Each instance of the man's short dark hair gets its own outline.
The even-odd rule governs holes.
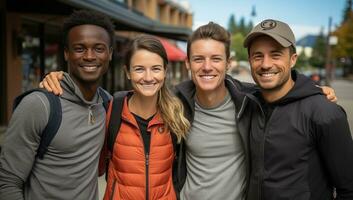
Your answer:
[[[192,43],[198,40],[205,40],[210,39],[215,40],[224,44],[226,57],[228,60],[230,57],[230,48],[231,38],[230,40],[231,35],[227,30],[218,24],[213,22],[209,22],[208,24],[201,26],[195,30],[189,38],[187,44],[187,53],[188,59],[190,59],[191,47]]]
[[[88,10],[79,10],[73,12],[68,19],[66,19],[63,25],[63,42],[65,47],[69,46],[68,45],[68,35],[70,30],[74,27],[82,25],[95,25],[101,27],[106,30],[109,36],[110,40],[110,47],[114,47],[115,38],[114,35],[114,26],[111,20],[105,15],[94,11]]]

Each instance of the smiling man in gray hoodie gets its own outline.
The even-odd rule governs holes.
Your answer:
[[[114,29],[110,20],[103,15],[89,11],[76,11],[66,21],[63,26],[65,49],[64,53],[68,66],[69,73],[64,75],[62,83],[63,93],[60,99],[62,110],[62,122],[55,136],[49,145],[43,159],[38,159],[36,155],[41,138],[41,134],[49,119],[50,107],[49,102],[43,92],[32,92],[23,99],[14,112],[5,136],[5,139],[0,157],[0,200],[25,199],[29,200],[54,199],[67,199],[98,200],[98,185],[97,180],[99,155],[104,139],[105,110],[99,86],[99,82],[103,74],[107,71],[112,55],[114,40]]]

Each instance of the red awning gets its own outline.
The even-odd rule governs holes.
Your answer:
[[[185,60],[187,56],[186,55],[183,51],[166,40],[161,38],[159,38],[167,53],[168,59],[170,61],[183,61]]]

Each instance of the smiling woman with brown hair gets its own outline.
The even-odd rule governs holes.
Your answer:
[[[125,98],[121,117],[122,121],[118,136],[116,138],[109,166],[106,191],[104,199],[167,199],[169,200],[176,199],[176,193],[173,186],[173,178],[172,174],[175,157],[174,140],[180,141],[184,137],[190,125],[183,115],[183,108],[181,103],[168,89],[165,83],[168,62],[166,52],[159,40],[151,36],[144,35],[134,39],[131,44],[126,59],[125,71],[128,78],[131,82],[133,89]],[[173,133],[177,137],[171,137]]]

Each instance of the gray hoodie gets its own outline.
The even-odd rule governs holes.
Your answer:
[[[49,103],[45,95],[39,92],[33,92],[24,98],[14,112],[5,135],[5,139],[0,156],[0,200],[16,200],[20,199],[33,200],[46,200],[51,199],[60,200],[98,200],[98,185],[97,180],[99,155],[104,141],[105,119],[105,110],[102,104],[102,99],[97,92],[92,101],[86,101],[78,87],[66,73],[61,85],[63,86],[64,92],[60,99],[62,107],[62,123],[56,135],[50,144],[42,160],[35,158],[36,153],[40,140],[42,132],[48,121],[49,113]]]

